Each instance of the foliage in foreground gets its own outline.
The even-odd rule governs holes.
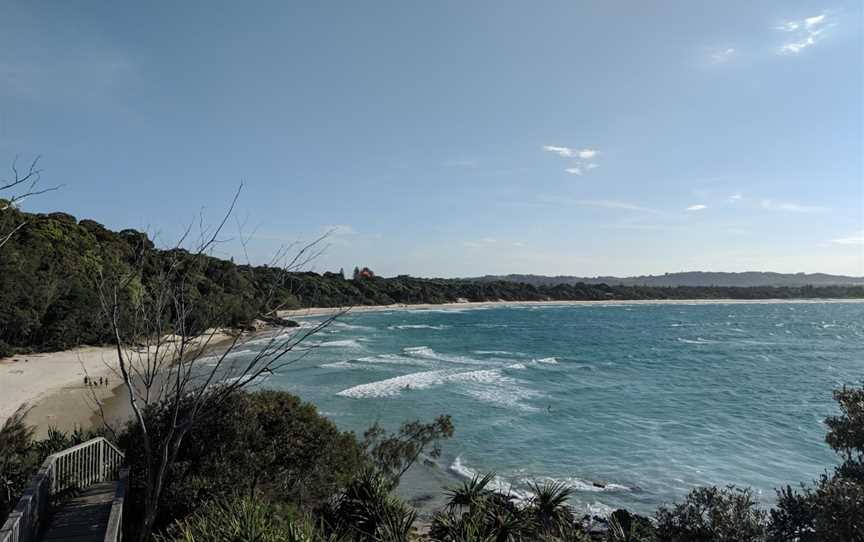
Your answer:
[[[264,390],[252,392],[240,391],[232,394],[214,410],[198,421],[181,444],[175,461],[170,468],[159,504],[159,514],[155,527],[157,531],[176,521],[191,517],[203,502],[227,502],[240,497],[260,499],[322,518],[351,517],[351,521],[331,520],[329,530],[331,534],[350,527],[351,532],[409,529],[414,518],[402,515],[411,511],[390,495],[398,483],[398,474],[405,471],[427,449],[436,450],[438,441],[452,436],[453,428],[449,416],[442,416],[427,425],[418,421],[406,423],[397,432],[389,433],[378,428],[361,444],[352,433],[339,431],[333,422],[319,414],[314,406],[287,392]],[[138,444],[138,425],[132,422],[119,440],[131,467],[130,526],[141,520],[135,516],[141,493],[140,488],[147,480],[146,456]],[[156,442],[172,423],[172,408],[166,403],[147,410],[145,420]]]
[[[247,497],[232,500],[211,502],[186,519],[178,521],[154,538],[158,542],[340,542],[339,538],[321,536],[309,518],[294,519],[282,509],[269,502]]]
[[[34,430],[24,422],[28,409],[23,405],[6,420],[0,430],[0,526],[15,506],[21,495],[45,459],[52,454],[99,436],[98,432],[76,429],[70,434],[49,427],[47,438],[40,440],[33,440]]]
[[[843,461],[833,474],[799,490],[788,488],[779,491],[777,505],[770,512],[758,507],[749,488],[723,487],[696,488],[680,503],[660,508],[652,520],[620,510],[613,513],[605,530],[589,532],[567,503],[571,489],[556,483],[530,484],[531,497],[523,502],[495,489],[494,475],[477,476],[449,489],[447,505],[434,516],[429,533],[422,538],[431,542],[585,542],[589,540],[609,542],[842,542],[863,542],[864,535],[864,388],[845,388],[834,393],[842,413],[826,420],[829,429],[826,440],[838,453]],[[413,456],[413,449],[398,445],[398,432],[385,448],[372,448],[362,469],[334,494],[328,504],[314,511],[300,511],[316,518],[315,522],[297,519],[297,513],[286,513],[278,517],[284,524],[274,524],[280,540],[347,540],[353,542],[401,542],[418,539],[415,530],[416,515],[406,504],[392,494],[392,474],[400,468],[387,468],[380,458]],[[300,526],[306,538],[289,538],[290,524]],[[198,540],[218,540],[201,531]],[[412,452],[393,455],[386,450],[399,450]],[[430,432],[437,426],[430,423],[425,430]],[[181,533],[175,526],[168,533]],[[178,536],[175,540],[192,541]],[[382,434],[379,428],[371,433]]]
[[[362,451],[353,434],[339,431],[333,422],[319,415],[315,407],[288,393],[275,391],[233,394],[212,413],[200,420],[181,445],[176,460],[170,470],[160,502],[160,514],[156,524],[157,529],[193,513],[202,502],[224,500],[240,494],[313,509],[326,502],[360,470],[363,460]],[[143,452],[136,444],[137,424],[131,424],[120,440],[133,474],[130,484],[133,489],[144,483],[147,466]],[[157,439],[172,424],[170,407],[160,405],[146,412],[146,422]]]

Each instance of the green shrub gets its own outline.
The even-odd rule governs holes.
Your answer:
[[[215,502],[208,504],[186,519],[177,521],[160,534],[155,536],[156,542],[323,542],[336,541],[332,538],[326,539],[319,534],[309,520],[292,518],[270,502],[247,498]]]
[[[777,506],[771,512],[771,523],[769,529],[769,540],[774,541],[798,540],[802,542],[821,541],[829,542],[864,541],[864,388],[844,388],[833,392],[841,411],[840,416],[831,416],[825,421],[829,429],[826,435],[826,442],[836,451],[843,461],[831,475],[825,474],[810,487],[804,485],[797,491],[788,486],[778,492]]]
[[[192,515],[200,503],[243,495],[253,495],[278,503],[290,503],[303,510],[312,510],[328,502],[360,470],[363,463],[362,451],[353,434],[339,431],[331,421],[318,414],[315,407],[286,392],[272,391],[234,393],[213,411],[201,418],[182,442],[175,462],[170,469],[160,501],[160,515],[156,525],[157,530],[176,520]],[[137,436],[137,427],[132,423],[120,440],[133,473],[130,484],[133,489],[145,483],[146,464]],[[171,422],[169,405],[161,405],[145,413],[148,427],[157,443]]]
[[[4,521],[9,512],[13,509],[22,492],[26,487],[31,477],[38,469],[40,458],[32,444],[33,429],[24,422],[27,410],[23,405],[5,421],[0,431],[0,525]]]
[[[658,540],[665,542],[757,542],[764,539],[766,522],[766,513],[758,507],[752,496],[752,489],[729,486],[725,488],[710,487],[693,489],[688,495],[683,503],[677,504],[671,508],[661,507],[656,514]]]
[[[378,471],[367,468],[348,484],[344,490],[324,512],[323,516],[329,532],[335,536],[347,538],[356,542],[408,542],[417,514],[402,501],[390,492],[392,487],[390,481]]]

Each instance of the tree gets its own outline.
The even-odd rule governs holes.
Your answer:
[[[266,390],[254,392],[240,391],[234,393],[198,422],[182,443],[168,474],[160,502],[160,513],[154,525],[156,531],[171,522],[187,517],[204,502],[229,499],[238,494],[290,506],[310,512],[327,503],[360,471],[365,458],[353,433],[340,432],[331,421],[318,414],[315,407],[286,392]],[[137,425],[133,423],[119,441],[126,452],[127,462],[133,470],[139,471],[147,465],[143,450],[135,445],[140,437]],[[145,414],[151,433],[162,434],[169,429],[172,418],[171,406],[161,408],[157,405]],[[132,513],[140,508],[139,495],[133,493],[129,496]]]
[[[396,433],[388,433],[376,423],[364,433],[363,447],[368,452],[378,471],[393,487],[397,486],[402,476],[430,445],[428,452],[431,458],[439,458],[441,453],[440,442],[452,437],[454,433],[452,418],[448,415],[441,415],[431,423],[425,424],[418,420],[403,424]]]
[[[26,407],[22,406],[6,420],[0,430],[0,520],[4,519],[14,506],[18,498],[38,464],[38,458],[34,452],[31,442],[33,431],[24,421],[27,411]]]
[[[757,542],[763,540],[765,532],[765,523],[766,513],[760,509],[753,498],[751,489],[729,486],[725,488],[711,487],[696,488],[690,492],[683,503],[677,504],[670,508],[661,506],[656,513],[657,533],[659,540],[666,542]]]
[[[137,533],[139,541],[147,540],[153,531],[167,477],[177,458],[184,440],[196,424],[216,410],[236,392],[258,379],[302,358],[309,350],[301,346],[305,340],[329,325],[341,313],[335,313],[310,328],[300,328],[272,334],[247,357],[241,360],[230,355],[246,343],[249,335],[239,332],[228,333],[226,343],[216,355],[210,351],[224,327],[230,325],[230,309],[220,305],[204,303],[198,277],[205,270],[213,248],[223,241],[220,237],[240,195],[242,184],[219,223],[210,229],[200,219],[197,239],[189,242],[192,226],[186,229],[172,249],[160,253],[143,237],[135,248],[135,266],[106,266],[98,271],[97,288],[102,313],[110,328],[116,353],[118,373],[125,387],[137,432],[136,445],[141,447],[143,469],[137,475],[140,481],[142,521]],[[303,247],[281,263],[281,278],[305,264],[322,237]],[[158,406],[166,415],[167,423],[153,428],[147,413]],[[269,297],[257,303],[258,314],[272,312],[279,306]]]
[[[20,172],[17,167],[17,156],[13,161],[11,168],[13,177],[6,179],[0,179],[0,249],[8,242],[14,234],[27,225],[26,221],[15,221],[7,211],[15,208],[26,198],[58,189],[54,187],[41,189],[37,186],[41,177],[42,170],[37,167],[41,157],[37,156],[31,163],[26,171]]]
[[[838,454],[843,461],[834,471],[833,475],[824,474],[811,486],[802,485],[800,490],[794,490],[791,486],[778,490],[777,506],[771,511],[771,522],[769,528],[769,540],[778,542],[789,540],[831,542],[864,541],[864,388],[848,388],[844,386],[832,394],[840,407],[840,415],[828,417],[825,422],[828,427],[826,441]]]

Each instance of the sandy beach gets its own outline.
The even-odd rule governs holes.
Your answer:
[[[64,430],[70,430],[77,426],[87,426],[94,408],[93,393],[104,398],[112,393],[112,388],[121,383],[115,372],[116,364],[116,351],[112,346],[99,347],[82,347],[60,352],[21,355],[0,359],[0,425],[21,406],[26,404],[30,409],[27,418],[28,422],[38,428],[37,432],[41,437],[51,425]],[[100,377],[108,379],[108,385],[92,387],[84,385],[85,375],[98,382]]]
[[[116,373],[116,352],[112,346],[82,347],[60,352],[21,355],[0,359],[0,425],[22,405],[26,404],[30,410],[27,416],[28,422],[37,428],[37,435],[44,435],[51,426],[68,431],[78,427],[89,427],[97,421],[94,394],[109,406],[119,404],[118,394],[122,391],[120,378]],[[682,305],[707,304],[862,303],[864,299],[749,300],[718,299],[714,300],[549,301],[514,302],[510,301],[433,304],[362,306],[347,308],[310,308],[297,310],[281,311],[278,316],[285,318],[295,318],[324,316],[347,310],[351,313],[377,312],[407,310],[436,310],[452,308],[485,308],[501,306],[541,305],[546,306],[633,305],[668,304]],[[92,387],[84,385],[85,374],[98,382],[100,377],[108,379],[108,385]],[[212,348],[218,348],[218,341],[214,341]],[[223,335],[220,340],[225,340],[229,336]]]
[[[313,308],[279,311],[279,316],[283,318],[299,318],[304,317],[327,316],[342,311],[353,313],[382,312],[400,310],[432,310],[452,308],[483,308],[532,305],[537,306],[574,306],[619,305],[654,305],[658,304],[679,305],[752,304],[813,303],[817,304],[832,303],[864,303],[864,298],[860,299],[755,299],[751,300],[731,299],[658,300],[593,300],[571,301],[499,301],[477,302],[460,302],[436,304],[400,304],[346,307]]]
[[[0,358],[0,425],[24,404],[28,410],[26,421],[35,428],[37,437],[45,436],[49,428],[54,427],[64,431],[72,431],[77,427],[88,428],[100,422],[96,403],[104,401],[109,418],[116,417],[116,413],[128,411],[120,404],[121,394],[125,402],[125,389],[118,371],[117,352],[114,346],[91,347],[87,346],[59,352],[17,355],[7,358]],[[229,334],[221,332],[212,336],[208,349],[217,349],[232,339]],[[95,386],[86,385],[84,381],[85,376],[96,382]],[[104,384],[97,385],[101,377]]]

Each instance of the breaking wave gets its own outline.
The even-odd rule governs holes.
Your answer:
[[[336,393],[340,396],[354,398],[375,398],[395,396],[405,391],[424,389],[446,383],[456,382],[493,383],[502,378],[500,370],[493,369],[462,372],[455,372],[451,370],[438,370],[418,372],[351,387]]]

